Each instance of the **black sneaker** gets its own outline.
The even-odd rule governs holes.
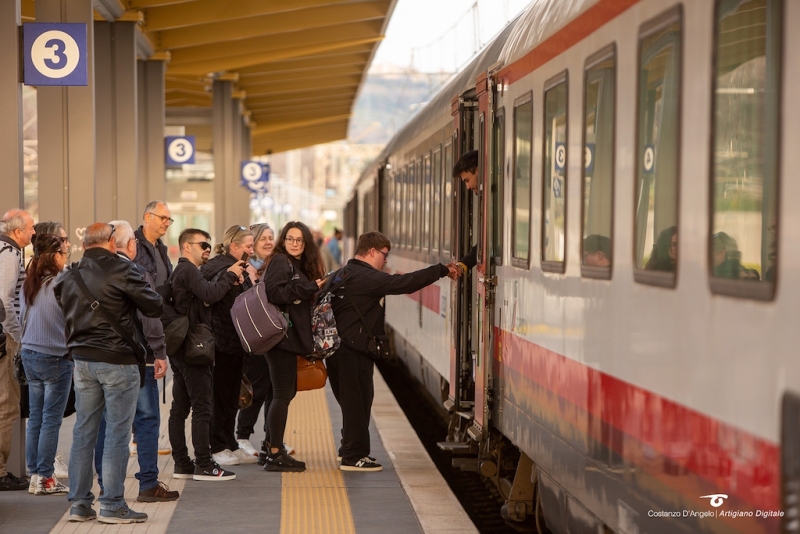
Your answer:
[[[285,452],[282,448],[279,452],[270,454],[266,456],[266,462],[264,466],[264,471],[281,472],[302,472],[306,470],[306,466],[305,463],[297,460]]]
[[[190,463],[185,465],[175,465],[173,474],[172,478],[177,479],[192,479],[195,473],[195,464],[192,460]]]
[[[0,479],[0,491],[27,490],[29,485],[29,480],[16,477],[11,472],[7,472],[7,475],[1,478]]]
[[[257,464],[262,466],[265,465],[267,456],[269,453],[269,443],[265,441],[261,441],[261,449],[258,454]]]
[[[358,472],[360,471],[367,472],[382,471],[382,466],[373,459],[369,457],[364,457],[359,460],[352,463],[342,460],[339,468],[343,471],[351,471]]]
[[[208,466],[204,467],[197,465],[195,468],[193,476],[193,480],[200,481],[217,481],[232,480],[236,478],[235,473],[225,470],[215,463],[213,462]]]

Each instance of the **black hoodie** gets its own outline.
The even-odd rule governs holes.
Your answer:
[[[219,300],[212,307],[212,329],[214,333],[216,349],[217,352],[236,354],[244,351],[232,321],[230,312],[236,298],[240,294],[253,286],[247,272],[244,271],[244,284],[235,285]],[[200,269],[204,279],[211,281],[222,277],[230,266],[238,261],[228,253],[218,255],[213,258]]]

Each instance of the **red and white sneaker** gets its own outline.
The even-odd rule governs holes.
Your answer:
[[[39,477],[37,483],[35,494],[38,495],[57,495],[66,494],[69,492],[69,488],[65,485],[58,481],[55,475],[48,478]]]

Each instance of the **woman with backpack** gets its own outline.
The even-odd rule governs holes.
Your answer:
[[[268,436],[270,440],[262,445],[265,458],[265,471],[298,472],[305,470],[305,463],[294,459],[282,444],[288,415],[289,404],[297,392],[297,356],[310,355],[313,349],[311,322],[311,302],[324,281],[324,270],[318,248],[308,227],[301,222],[289,222],[283,228],[276,244],[274,254],[269,258],[264,276],[265,289],[268,300],[283,310],[288,315],[291,325],[285,337],[266,356],[273,389],[273,396],[267,415]]]
[[[213,372],[213,400],[210,435],[212,458],[218,465],[236,465],[246,463],[255,463],[258,459],[239,448],[235,435],[236,417],[244,363],[247,354],[242,347],[231,318],[231,309],[237,296],[253,286],[256,278],[256,271],[249,263],[243,271],[243,283],[233,286],[223,298],[212,306],[212,326],[215,344],[215,362]],[[239,225],[228,228],[222,241],[215,249],[216,255],[201,268],[201,272],[206,280],[212,281],[223,275],[231,266],[253,254],[254,236],[249,229]]]

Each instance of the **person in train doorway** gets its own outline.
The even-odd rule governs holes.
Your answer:
[[[453,168],[452,176],[461,180],[470,191],[477,195],[479,194],[479,180],[478,176],[479,158],[479,154],[477,150],[473,150],[465,153],[459,158]],[[474,245],[469,252],[461,258],[458,262],[446,265],[452,274],[447,275],[453,280],[456,280],[465,274],[477,264],[477,245]]]
[[[392,275],[382,272],[388,261],[391,244],[388,238],[378,231],[359,235],[355,255],[342,269],[343,283],[333,292],[332,307],[341,339],[341,346],[327,361],[330,384],[335,397],[341,408],[343,423],[341,445],[339,449],[340,469],[344,471],[379,471],[383,468],[370,453],[369,421],[374,394],[373,378],[374,362],[370,347],[373,337],[384,336],[385,296],[415,293],[454,271],[441,263],[411,273]]]

